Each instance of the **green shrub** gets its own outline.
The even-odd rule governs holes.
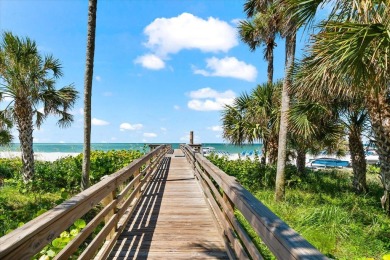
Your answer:
[[[14,159],[10,159],[0,158],[0,178],[6,179],[17,178],[17,179],[20,178],[22,164],[20,159],[16,158]]]
[[[268,165],[261,164],[259,160],[252,161],[249,159],[230,160],[226,157],[220,157],[217,155],[212,155],[208,157],[210,161],[222,170],[229,175],[236,177],[239,182],[250,191],[254,191],[260,188],[269,187],[275,187],[276,171],[276,165]],[[286,179],[288,185],[293,185],[300,182],[300,178],[298,177],[298,173],[296,167],[291,165],[286,165]]]
[[[35,173],[33,179],[33,181],[25,185],[22,183],[21,176],[21,159],[8,159],[0,162],[0,173],[2,173],[3,178],[11,178],[19,180],[21,188],[37,192],[54,192],[63,188],[70,193],[76,193],[80,190],[80,186],[82,171],[82,154],[74,157],[70,156],[63,158],[61,158],[53,162],[37,161],[35,163]],[[99,182],[104,175],[108,175],[116,172],[117,171],[143,155],[140,151],[132,151],[122,150],[120,151],[92,151],[91,154],[90,177],[91,185]]]
[[[380,174],[380,167],[376,165],[367,165],[367,174],[371,174],[375,175]]]

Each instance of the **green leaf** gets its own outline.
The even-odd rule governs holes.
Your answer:
[[[54,257],[56,254],[54,251],[50,249],[51,250],[49,250],[45,253],[50,257]]]
[[[67,199],[69,195],[69,193],[68,192],[62,191],[61,194],[61,198],[63,199]]]
[[[77,235],[78,233],[79,235],[79,229],[75,228],[77,229],[73,229],[70,231],[70,235],[73,237]]]
[[[82,219],[79,219],[75,221],[74,226],[78,228],[78,229],[82,229],[86,226],[86,222]]]
[[[70,236],[69,232],[65,231],[63,231],[60,235],[61,238],[68,237]]]

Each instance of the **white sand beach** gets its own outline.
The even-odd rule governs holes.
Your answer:
[[[69,156],[76,156],[80,153],[72,153],[52,152],[35,152],[34,155],[35,159],[41,161],[48,161],[52,162],[58,159]],[[21,152],[13,152],[9,151],[3,152],[5,151],[1,152],[0,153],[0,158],[20,158],[21,156]]]

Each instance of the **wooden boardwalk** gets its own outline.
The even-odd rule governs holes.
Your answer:
[[[108,259],[229,259],[225,248],[223,239],[217,228],[217,224],[191,168],[181,150],[177,149],[173,154],[167,155],[150,184],[127,225],[117,241]]]

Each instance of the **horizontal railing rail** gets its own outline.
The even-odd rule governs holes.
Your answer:
[[[21,227],[0,238],[0,259],[30,259],[44,247],[66,230],[78,219],[83,217],[86,213],[95,208],[96,205],[101,204],[101,210],[93,217],[73,240],[55,256],[55,259],[67,259],[76,252],[81,244],[85,245],[87,239],[103,222],[104,225],[88,244],[79,257],[79,259],[106,258],[134,210],[156,168],[167,152],[172,148],[168,145],[161,145],[149,153],[131,163],[115,173],[104,177],[101,181],[75,196],[27,223]]]
[[[187,159],[192,165],[196,176],[200,183],[205,194],[208,198],[212,209],[221,227],[225,240],[228,240],[231,251],[232,249],[238,259],[264,259],[252,241],[244,228],[235,216],[235,210],[238,210],[245,218],[263,242],[278,259],[328,259],[323,255],[317,249],[279,218],[247,190],[238,183],[234,177],[228,175],[213,164],[202,155],[195,152],[189,145],[180,145]]]

